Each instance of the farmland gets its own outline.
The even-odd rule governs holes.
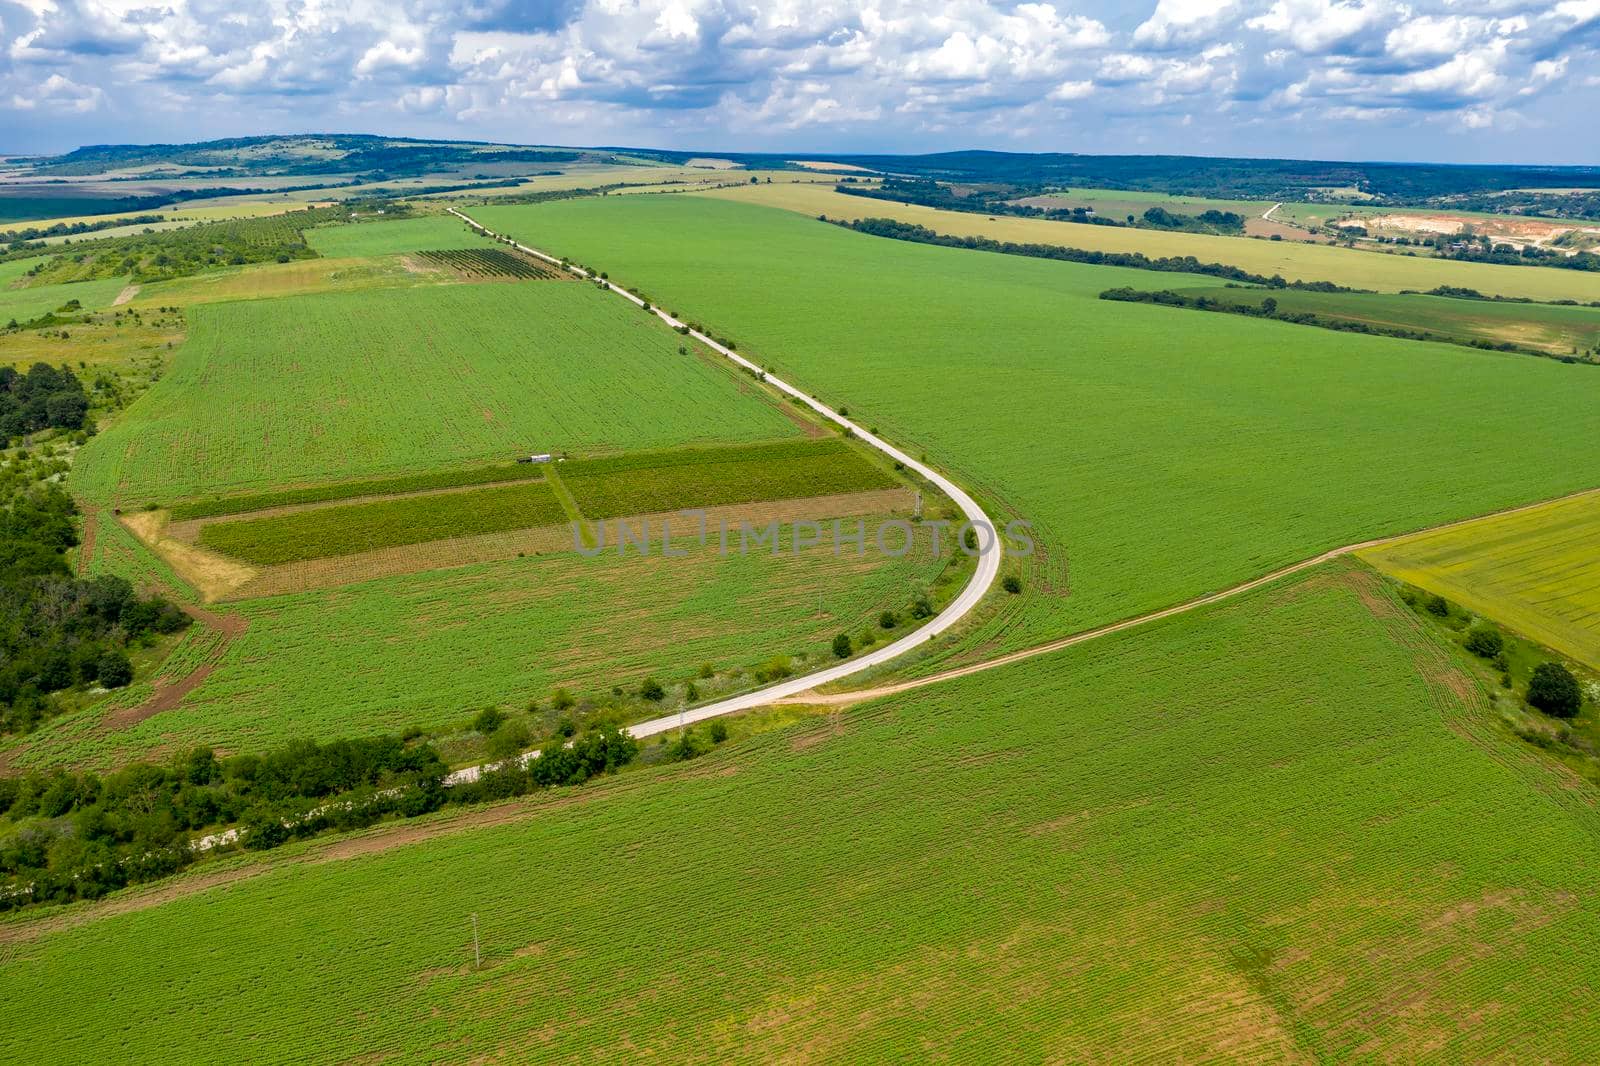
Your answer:
[[[1022,218],[984,216],[844,195],[825,187],[804,185],[718,189],[707,196],[775,206],[814,218],[820,214],[845,219],[884,217],[920,224],[943,234],[981,236],[1022,243],[1040,243],[1111,252],[1139,252],[1154,257],[1191,255],[1204,262],[1223,262],[1264,276],[1281,275],[1288,280],[1328,281],[1349,287],[1395,292],[1406,289],[1424,291],[1443,285],[1472,288],[1484,293],[1544,300],[1571,299],[1583,302],[1600,299],[1600,275],[1560,269],[1469,263],[1390,255],[1288,241],[1252,240],[1234,237],[1120,228]]]
[[[427,269],[413,258],[409,263],[400,256],[355,258],[322,258],[222,268],[197,275],[141,285],[135,303],[190,306],[194,304],[269,299],[327,293],[403,288],[460,281],[455,275]]]
[[[689,679],[707,661],[723,676],[781,654],[826,657],[830,640],[842,629],[869,628],[883,609],[902,609],[932,584],[949,560],[935,560],[925,537],[905,558],[834,551],[826,544],[797,555],[730,551],[684,542],[687,558],[606,554],[583,560],[569,550],[228,604],[224,612],[244,627],[203,684],[176,708],[113,733],[103,729],[100,709],[62,718],[5,750],[13,766],[71,763],[104,767],[174,746],[211,742],[227,750],[258,750],[301,736],[342,737],[464,721],[486,703],[518,708],[562,685],[585,697],[654,673],[670,683]],[[127,573],[147,558],[119,534],[111,539],[119,571]]]
[[[537,481],[458,492],[433,493],[302,510],[269,517],[239,519],[202,526],[198,540],[202,546],[248,563],[264,566],[350,554],[447,538],[558,524],[564,520],[564,511],[547,482]]]
[[[451,250],[430,250],[417,253],[423,260],[473,279],[493,278],[546,279],[563,277],[563,271],[532,257],[501,249],[455,249]]]
[[[307,231],[307,243],[321,255],[333,257],[362,257],[413,252],[435,248],[490,248],[495,243],[471,230],[454,217],[440,214],[414,218],[327,226]]]
[[[1226,586],[1336,546],[1590,487],[1600,476],[1591,446],[1600,418],[1589,398],[1592,368],[1245,319],[1097,300],[1107,287],[1182,288],[1186,277],[947,249],[868,237],[778,211],[706,197],[646,197],[481,209],[481,222],[549,251],[573,256],[736,339],[741,351],[880,429],[892,441],[909,441],[996,506],[996,515],[1031,521],[1042,551],[1028,562],[1027,592],[971,636],[989,650],[1020,647]],[[1539,433],[1528,433],[1525,411],[1542,410]]]
[[[754,501],[851,493],[889,487],[895,480],[839,439],[713,449],[689,449],[666,453],[636,453],[610,458],[561,464],[560,473],[586,519],[601,519],[687,508],[703,508]]]
[[[361,497],[487,484],[543,477],[542,468],[531,464],[511,463],[436,470],[381,479],[337,482],[265,493],[216,496],[178,502],[169,507],[171,519],[180,521]]]
[[[1600,670],[1600,532],[1600,497],[1591,494],[1422,534],[1362,552],[1363,557],[1390,574],[1459,603],[1534,640]]]
[[[23,322],[58,309],[75,298],[85,310],[97,310],[109,306],[124,286],[125,279],[111,278],[75,284],[57,284],[39,285],[25,288],[5,287],[6,280],[22,274],[15,268],[31,266],[31,261],[21,260],[0,265],[0,328],[12,320]]]
[[[1511,344],[1557,355],[1588,353],[1600,347],[1600,308],[1482,300],[1415,294],[1326,293],[1291,290],[1264,292],[1258,289],[1215,287],[1203,289],[1182,289],[1184,295],[1233,304],[1258,305],[1269,294],[1281,312],[1306,312],[1326,318],[1369,324],[1380,327],[1417,331],[1456,339],[1465,343]]]
[[[402,299],[377,291],[202,305],[191,310],[190,336],[170,371],[124,420],[90,443],[73,475],[79,491],[99,500],[161,500],[246,490],[265,491],[331,479],[394,475],[561,448],[578,454],[696,442],[753,440],[794,435],[796,427],[769,403],[735,401],[738,386],[728,372],[677,352],[676,338],[646,317],[585,285],[492,286],[444,285],[409,290]]]
[[[65,925],[11,925],[7,987],[25,1002],[73,1001],[73,1011],[8,1011],[0,1045],[12,1058],[44,1045],[73,1060],[448,1058],[493,1048],[511,1058],[912,1059],[935,1046],[956,1060],[1116,1058],[1132,1046],[1155,1059],[1353,1059],[1420,1047],[1443,1060],[1582,1060],[1600,1037],[1593,1012],[1570,1009],[1567,992],[1600,981],[1593,953],[1574,949],[1600,935],[1591,885],[1600,872],[1600,829],[1594,809],[1530,759],[1489,751],[1474,689],[1451,690],[1454,665],[1371,580],[1328,570],[1237,604],[826,719],[753,738],[693,766],[623,777],[573,793],[496,809],[483,826],[406,827],[410,844],[379,829],[353,845],[231,866],[239,880]],[[478,915],[484,965],[473,969],[471,913]],[[149,972],[183,973],[182,982],[143,980]]]

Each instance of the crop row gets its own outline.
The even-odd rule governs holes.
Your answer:
[[[821,496],[893,487],[896,480],[840,439],[709,449],[694,449],[563,463],[559,471],[585,517],[595,520],[680,509],[728,505],[756,501]]]
[[[447,538],[561,523],[565,513],[547,481],[397,498],[307,510],[268,517],[221,522],[203,526],[198,541],[206,547],[255,565],[271,565],[344,555]]]
[[[521,279],[548,279],[560,277],[560,272],[531,257],[500,249],[451,249],[447,250],[428,250],[417,253],[421,258],[471,277],[509,277]]]
[[[171,505],[170,512],[173,522],[257,511],[277,507],[383,495],[541,478],[544,473],[540,467],[529,464],[510,463],[493,465],[429,471],[386,478],[358,480],[302,487],[269,492],[209,497],[181,501]]]

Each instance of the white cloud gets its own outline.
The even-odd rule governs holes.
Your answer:
[[[1131,41],[1136,46],[1161,49],[1180,44],[1188,44],[1215,39],[1219,31],[1230,25],[1238,6],[1235,0],[1158,0],[1155,10],[1148,19],[1136,28]]]
[[[1115,30],[1068,0],[470,0],[161,0],[0,0],[0,109],[37,116],[51,100],[60,112],[121,117],[129,135],[168,140],[192,135],[197,115],[234,134],[261,127],[422,129],[534,140],[712,144],[774,140],[776,130],[816,131],[809,143],[826,146],[828,131],[878,131],[886,143],[1082,142],[1086,109],[1056,106],[1093,98],[1095,114],[1145,116],[1139,131],[1155,146],[1171,131],[1175,147],[1194,147],[1196,132],[1224,141],[1232,130],[1277,130],[1273,151],[1327,154],[1315,135],[1337,123],[1377,122],[1396,132],[1458,130],[1550,127],[1575,106],[1570,96],[1599,87],[1600,0],[1195,0],[1144,0],[1143,16]],[[1182,117],[1226,112],[1229,130],[1200,122],[1182,132]],[[1131,139],[1129,124],[1106,119],[1105,127]]]

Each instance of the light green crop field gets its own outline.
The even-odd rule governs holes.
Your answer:
[[[380,257],[296,259],[288,263],[268,263],[221,269],[188,277],[141,285],[132,303],[133,307],[174,305],[188,307],[202,303],[276,299],[285,297],[336,292],[365,291],[461,282],[453,273],[429,269],[413,260],[408,264],[399,256]]]
[[[544,469],[532,464],[510,463],[437,470],[382,479],[337,482],[267,493],[208,497],[178,502],[169,507],[170,517],[175,521],[244,513],[278,507],[327,502],[345,499],[536,479],[543,477]]]
[[[351,554],[454,537],[560,524],[566,518],[562,505],[546,481],[529,482],[322,507],[259,518],[246,517],[202,526],[198,540],[202,546],[251,564],[264,566]]]
[[[673,452],[628,454],[611,458],[560,464],[559,473],[586,519],[602,519],[688,508],[703,508],[756,501],[833,495],[893,487],[894,479],[839,438],[816,441],[799,441],[716,449],[686,449]]]
[[[1229,315],[1100,301],[1097,294],[1109,287],[1183,288],[1192,276],[1098,267],[919,245],[866,236],[780,211],[705,197],[644,197],[480,209],[481,222],[539,247],[595,265],[656,301],[735,339],[741,351],[916,451],[998,505],[996,517],[1029,520],[1044,551],[1028,561],[1024,592],[970,638],[985,653],[1024,646],[1222,588],[1331,548],[1600,485],[1600,378],[1592,367],[1320,330]]]
[[[1308,312],[1353,321],[1495,343],[1510,343],[1555,354],[1585,353],[1600,345],[1600,308],[1530,303],[1502,302],[1421,295],[1308,292],[1304,291],[1209,287],[1205,289],[1182,289],[1186,294],[1230,302],[1258,305],[1265,296],[1273,297],[1282,311]]]
[[[496,243],[472,230],[459,220],[449,215],[430,215],[425,217],[323,227],[306,231],[306,242],[322,255],[336,257],[360,257],[454,248],[493,247]]]
[[[312,481],[410,473],[481,460],[505,461],[537,451],[570,450],[576,454],[702,442],[733,442],[795,435],[799,430],[776,406],[743,397],[732,374],[677,351],[679,339],[651,318],[588,286],[560,282],[517,285],[441,285],[396,292],[346,293],[198,306],[191,311],[190,339],[177,353],[172,369],[114,426],[83,451],[74,472],[75,489],[97,501],[160,500],[238,490],[270,490]]]
[[[652,674],[669,683],[688,681],[706,661],[720,672],[755,666],[780,653],[833,661],[828,646],[837,632],[871,627],[881,610],[903,610],[928,589],[949,561],[935,558],[927,536],[902,558],[822,546],[799,554],[729,551],[686,542],[686,558],[607,551],[589,560],[566,552],[376,580],[332,589],[230,603],[225,611],[247,623],[201,686],[176,707],[118,732],[104,730],[101,710],[52,720],[27,738],[8,738],[7,756],[17,768],[65,763],[104,768],[160,751],[206,743],[231,751],[258,751],[304,735],[328,740],[464,721],[486,703],[521,707],[563,685],[581,696],[597,696]],[[139,556],[121,537],[116,571],[128,574]]]
[[[1362,552],[1363,557],[1390,574],[1454,601],[1596,669],[1600,669],[1600,495],[1587,495],[1418,535]]]
[[[225,885],[180,880],[146,908],[94,908],[63,924],[7,924],[3,977],[18,1002],[71,1003],[71,1010],[8,1011],[0,1021],[0,1055],[117,1062],[354,1060],[661,1061],[1122,1061],[1131,1054],[1154,1061],[1587,1061],[1600,1038],[1600,1017],[1573,1002],[1600,980],[1600,960],[1581,947],[1600,937],[1600,815],[1529,751],[1495,747],[1472,683],[1453,693],[1454,662],[1372,581],[1354,590],[1338,570],[1234,604],[736,743],[692,764],[617,778],[493,811],[493,823],[416,840],[420,824],[361,837],[354,847],[279,853]],[[477,917],[483,966],[474,968],[472,914]]]
[[[84,310],[97,310],[108,307],[126,285],[126,279],[118,278],[17,288],[6,286],[19,284],[24,270],[0,271],[0,328],[13,319],[22,322],[59,309],[70,300],[77,299]],[[31,267],[38,260],[21,260],[0,267]]]
[[[1207,210],[1236,213],[1248,218],[1259,215],[1273,205],[1273,201],[1234,200],[1206,197],[1175,195],[1157,192],[1092,188],[1072,189],[1031,198],[1025,201],[1043,207],[1061,207],[1084,206],[1093,208],[1098,214],[1120,220],[1126,214],[1141,214],[1146,208],[1159,206],[1178,214],[1199,214]]]
[[[1152,257],[1194,257],[1203,262],[1222,262],[1265,276],[1280,275],[1288,280],[1330,281],[1344,286],[1381,291],[1428,290],[1444,284],[1475,289],[1484,293],[1543,300],[1572,299],[1584,302],[1600,299],[1600,274],[1553,268],[1508,266],[1381,254],[1318,244],[1104,226],[957,212],[841,194],[828,187],[796,184],[731,188],[705,193],[711,197],[771,205],[809,216],[849,219],[884,217],[918,224],[951,236],[986,236],[996,240],[1057,245],[1090,250],[1143,253]]]

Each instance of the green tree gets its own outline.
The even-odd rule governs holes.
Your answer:
[[[1543,662],[1535,668],[1528,687],[1527,702],[1532,706],[1554,717],[1569,718],[1575,717],[1582,704],[1582,692],[1576,679],[1564,665],[1554,662]]]
[[[640,695],[645,699],[654,702],[659,702],[665,698],[666,693],[664,688],[658,680],[652,677],[647,677],[640,685]]]
[[[98,663],[98,677],[102,685],[109,689],[125,687],[132,681],[134,673],[132,664],[127,655],[120,651],[112,650],[102,655]]]
[[[833,639],[832,646],[833,653],[837,658],[844,659],[849,658],[853,652],[853,646],[850,636],[846,633],[840,633]]]
[[[483,709],[477,714],[474,720],[473,727],[479,733],[487,736],[496,732],[504,721],[504,714],[496,707],[490,706]]]
[[[1502,635],[1494,626],[1481,622],[1469,631],[1464,645],[1466,649],[1479,657],[1492,660],[1501,654],[1504,647],[1504,640]]]

